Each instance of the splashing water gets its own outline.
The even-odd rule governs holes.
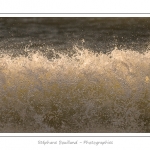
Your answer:
[[[81,50],[77,50],[71,57],[66,54],[56,54],[60,57],[48,59],[40,53],[32,53],[27,57],[21,56],[13,58],[8,55],[1,55],[0,62],[0,132],[150,132],[150,55],[149,51],[142,54],[141,53],[129,50],[113,50],[110,54],[96,53],[86,49]]]

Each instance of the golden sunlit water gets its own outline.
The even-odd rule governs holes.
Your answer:
[[[13,57],[7,53],[1,54],[0,61],[0,132],[150,132],[150,68],[150,52],[148,51],[142,53],[132,50],[119,50],[116,48],[109,53],[95,52],[93,50],[84,48],[80,49],[74,46],[74,53],[70,55],[52,50],[53,56],[50,60],[42,52],[30,52],[28,56],[21,55],[16,57]]]

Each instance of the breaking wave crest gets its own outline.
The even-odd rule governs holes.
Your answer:
[[[0,62],[0,132],[150,132],[150,52],[141,53],[129,50],[120,50],[114,49],[110,54],[96,53],[86,49],[81,50],[76,50],[76,52],[70,56],[54,52],[58,57],[49,59],[40,53],[31,53],[28,57],[20,56],[13,58],[6,54],[1,55]]]

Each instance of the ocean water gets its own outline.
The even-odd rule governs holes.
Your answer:
[[[75,133],[73,132],[82,133],[108,133],[106,132],[115,133],[121,132],[126,133],[150,133],[150,53],[149,48],[150,22],[150,18],[0,18],[0,111],[0,132],[22,132],[37,133],[41,132],[45,133]]]

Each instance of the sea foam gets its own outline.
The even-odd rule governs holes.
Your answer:
[[[70,55],[66,54],[53,52],[53,57],[48,59],[45,55],[39,52],[34,53],[30,52],[28,56],[22,56],[12,57],[7,54],[1,54],[0,61],[0,132],[150,132],[150,50],[144,53],[128,50],[121,50],[115,49],[111,52],[106,54],[94,52],[87,49],[76,49],[76,52]]]

